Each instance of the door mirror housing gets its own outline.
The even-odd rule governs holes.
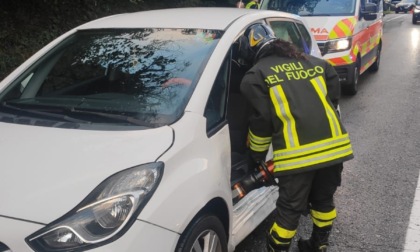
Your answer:
[[[378,9],[378,5],[373,3],[365,3],[365,5],[361,13],[364,19],[367,20],[375,20],[377,17]]]

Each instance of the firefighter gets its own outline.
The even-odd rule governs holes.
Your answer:
[[[246,4],[245,8],[248,9],[259,9],[259,0],[252,0]]]
[[[244,2],[241,0],[239,1],[237,1],[236,6],[238,8],[245,8]]]
[[[269,251],[284,252],[288,250],[297,231],[300,216],[309,209],[313,225],[312,236],[308,239],[299,239],[298,246],[300,251],[327,251],[328,239],[336,214],[333,197],[340,183],[343,162],[354,158],[349,136],[342,124],[337,110],[340,93],[339,77],[333,67],[324,60],[302,53],[292,43],[276,38],[270,27],[264,24],[254,24],[247,29],[241,39],[239,53],[244,60],[252,64],[242,80],[240,88],[242,93],[250,103],[253,111],[250,116],[248,138],[251,158],[255,165],[261,161],[265,161],[269,145],[273,146],[274,175],[278,181],[279,195],[276,204],[277,208],[275,220],[267,234],[267,247]]]

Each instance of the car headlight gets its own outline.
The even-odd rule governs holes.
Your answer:
[[[352,39],[350,38],[342,38],[344,39],[331,40],[326,43],[326,49],[327,53],[330,53],[344,51],[350,49],[352,45]]]
[[[127,169],[111,176],[98,185],[80,204],[62,217],[36,232],[27,238],[26,241],[35,251],[50,252],[65,251],[82,251],[107,244],[117,239],[126,232],[133,223],[156,189],[162,177],[164,165],[161,161],[142,165]]]

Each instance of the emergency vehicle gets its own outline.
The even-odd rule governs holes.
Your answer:
[[[354,95],[357,93],[359,76],[368,70],[375,72],[379,69],[380,57],[382,46],[383,22],[383,2],[379,0],[374,0],[371,3],[366,0],[302,0],[298,1],[294,0],[262,0],[260,9],[264,9],[284,11],[302,16],[307,23],[317,42],[324,59],[333,65],[339,75],[344,93]]]

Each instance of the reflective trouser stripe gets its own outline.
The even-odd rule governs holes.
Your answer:
[[[335,207],[332,211],[328,212],[322,212],[316,211],[311,209],[311,215],[313,223],[317,226],[321,228],[328,226],[332,226],[333,224],[334,219],[336,219],[337,215]]]
[[[288,230],[286,229],[281,227],[274,222],[272,227],[270,230],[270,234],[276,244],[283,244],[285,245],[290,244],[292,239],[296,233],[297,230]]]
[[[257,152],[262,152],[268,150],[271,143],[272,138],[270,137],[260,137],[253,134],[251,130],[249,130],[248,135],[250,143],[250,149]]]
[[[286,148],[293,148],[299,145],[299,140],[297,135],[295,118],[294,120],[285,94],[281,86],[282,85],[276,85],[270,88],[270,96],[272,101],[275,108],[276,114],[283,124],[283,134],[285,140]]]
[[[325,107],[327,118],[328,118],[331,131],[333,138],[342,134],[340,126],[336,115],[333,109],[327,101],[326,99],[327,91],[325,82],[323,76],[312,79],[311,78],[311,82],[323,104],[324,109]]]

